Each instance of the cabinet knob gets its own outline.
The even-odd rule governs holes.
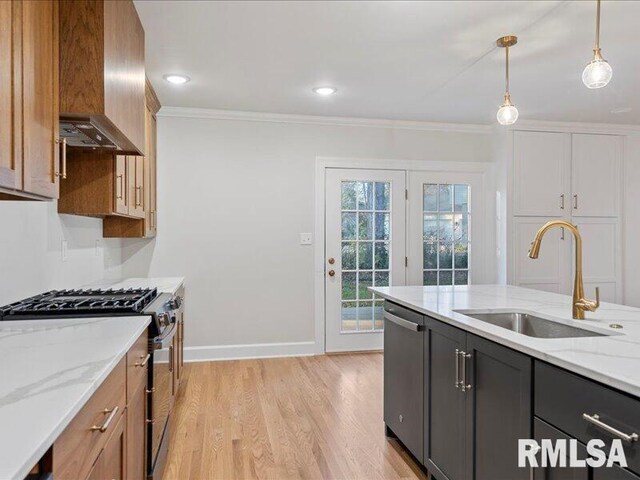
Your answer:
[[[402,424],[403,422],[403,416],[401,413],[399,416],[399,420]]]

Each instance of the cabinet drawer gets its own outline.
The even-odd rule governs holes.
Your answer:
[[[127,404],[129,403],[133,395],[141,384],[146,384],[148,368],[148,363],[150,358],[147,332],[145,331],[136,341],[126,355],[127,385]]]
[[[535,415],[553,425],[586,444],[590,439],[600,439],[604,441],[608,450],[612,439],[621,437],[586,420],[583,415],[598,416],[600,421],[622,433],[629,435],[633,433],[640,435],[640,401],[622,393],[558,368],[537,361],[535,365],[535,398],[534,403]],[[627,442],[622,440],[629,469],[640,474],[640,446],[638,441]]]
[[[88,474],[96,459],[117,425],[125,409],[126,389],[126,360],[124,357],[55,442],[53,449],[53,472],[57,480],[75,480],[85,478]],[[115,414],[110,413],[117,407]],[[104,427],[103,431],[98,427]]]

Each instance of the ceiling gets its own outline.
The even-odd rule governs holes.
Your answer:
[[[613,79],[605,89],[589,90],[581,83],[581,72],[593,53],[596,1],[440,1],[410,2],[396,1],[318,2],[266,1],[208,2],[136,0],[136,5],[146,32],[147,73],[163,105],[261,112],[485,124],[493,123],[504,92],[504,50],[495,47],[495,40],[505,34],[518,34],[519,42],[511,51],[511,93],[522,119],[640,124],[640,67],[639,40],[640,1],[602,1],[601,43],[603,55],[613,67]],[[193,79],[186,85],[174,86],[161,79],[165,73],[187,73]],[[319,85],[337,86],[338,94],[321,98],[310,90]],[[612,114],[612,110],[631,108],[629,112]]]

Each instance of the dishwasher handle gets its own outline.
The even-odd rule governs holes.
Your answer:
[[[402,327],[417,332],[424,330],[424,326],[407,320],[400,317],[392,314],[386,311],[385,310],[384,315],[385,319]]]

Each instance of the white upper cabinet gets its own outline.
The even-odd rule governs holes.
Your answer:
[[[620,176],[621,156],[622,150],[620,137],[611,135],[583,134],[573,134],[572,139],[572,158],[571,179],[572,187],[571,210],[572,216],[602,217],[615,217],[619,215],[620,191],[621,187]]]
[[[569,197],[571,154],[571,136],[565,133],[522,131],[515,131],[513,141],[514,158],[513,187],[513,215],[526,216],[544,216],[559,217],[570,213],[571,201]]]

